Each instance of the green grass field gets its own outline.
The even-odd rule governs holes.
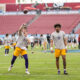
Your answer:
[[[63,75],[63,69],[62,60],[60,57],[60,63],[61,75],[57,75],[57,71],[55,63],[55,59],[54,54],[48,53],[42,53],[40,50],[36,49],[35,48],[35,53],[33,54],[32,55],[30,50],[28,51],[29,65],[29,71],[32,73],[29,75],[25,74],[25,70],[24,59],[22,58],[17,58],[17,59],[12,70],[13,71],[8,72],[8,69],[10,65],[11,58],[12,58],[13,51],[11,48],[9,56],[5,56],[4,53],[4,48],[1,48],[0,51],[0,80],[80,80],[80,53],[68,53],[67,56],[67,70],[69,74],[70,75]]]

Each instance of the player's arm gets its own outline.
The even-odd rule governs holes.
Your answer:
[[[18,34],[21,35],[22,35],[22,29],[23,29],[25,25],[26,28],[26,26],[24,23],[23,25],[21,25],[18,31]]]
[[[27,37],[28,44],[30,44],[30,41]]]
[[[51,45],[50,50],[53,51],[53,36],[51,36],[50,43],[50,47]]]
[[[50,49],[52,52],[53,48],[53,34],[51,34],[50,43],[51,48]]]
[[[5,46],[5,40],[4,38],[3,43]]]
[[[67,45],[67,38],[64,38],[64,43],[66,47]]]
[[[50,44],[53,49],[53,40],[51,38],[50,43],[52,44]]]
[[[22,33],[22,26],[21,26],[18,31],[18,34],[21,35]]]
[[[64,38],[65,49],[67,53],[67,38]]]
[[[53,52],[53,40],[51,38],[50,43],[51,48],[50,49],[52,54]]]
[[[66,38],[64,33],[64,43],[66,47],[67,50],[67,36]]]

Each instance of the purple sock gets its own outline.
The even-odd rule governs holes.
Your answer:
[[[15,56],[13,56],[11,63],[11,65],[12,67],[17,57]]]
[[[7,53],[5,48],[5,55]]]
[[[23,56],[25,60],[25,66],[27,70],[28,68],[28,57],[26,53],[24,56],[23,54]]]

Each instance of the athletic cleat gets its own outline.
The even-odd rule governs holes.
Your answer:
[[[68,75],[69,74],[65,71],[64,70],[64,75]]]
[[[9,71],[11,71],[12,67],[11,65],[8,70]]]
[[[31,73],[28,71],[24,72],[29,75]]]
[[[7,56],[6,53],[5,56]]]
[[[58,71],[58,75],[60,75],[60,71]]]

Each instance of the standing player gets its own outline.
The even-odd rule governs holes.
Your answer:
[[[73,43],[73,48],[76,48],[77,46],[77,42],[75,34],[72,41]]]
[[[71,47],[72,42],[71,35],[72,34],[69,34],[68,37],[68,45],[70,49]]]
[[[30,38],[31,45],[31,49],[35,48],[34,47],[34,36],[32,34]]]
[[[43,35],[41,33],[39,40],[39,44],[41,48],[43,40]]]
[[[46,35],[43,35],[43,42],[42,43],[45,54],[46,53],[47,45],[47,39]]]
[[[27,38],[27,29],[26,25],[23,24],[20,28],[18,33],[19,35],[17,42],[15,51],[14,52],[13,57],[11,63],[11,65],[8,70],[9,72],[11,70],[16,59],[20,54],[24,57],[25,61],[26,73],[29,74],[30,74],[28,70],[28,58],[26,50],[27,50],[26,47],[28,44],[29,40]]]
[[[31,46],[31,52],[33,55],[34,51],[33,53],[34,43],[34,36],[32,34],[30,38]]]
[[[16,39],[15,34],[12,34],[12,45],[15,51],[16,43]]]
[[[47,49],[50,49],[50,36],[51,35],[47,34]]]
[[[56,61],[56,65],[58,70],[58,74],[60,74],[59,62],[59,58],[61,54],[63,60],[64,74],[67,75],[68,73],[66,71],[66,50],[67,40],[66,40],[64,31],[61,31],[61,25],[60,24],[56,24],[55,26],[54,24],[55,32],[54,31],[51,35],[51,51],[53,48],[53,42],[54,40],[55,49],[55,53]]]
[[[9,34],[6,34],[6,38],[5,36],[4,40],[5,52],[5,56],[8,55],[10,46],[10,41]]]

